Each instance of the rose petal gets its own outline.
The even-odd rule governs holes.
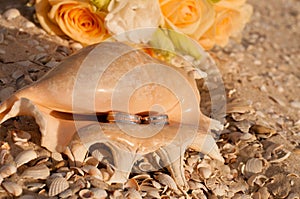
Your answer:
[[[49,19],[48,14],[51,8],[51,6],[48,0],[36,0],[35,7],[37,19],[38,19],[40,24],[44,30],[46,30],[49,34],[58,35],[64,35],[64,34],[59,27],[59,26]]]

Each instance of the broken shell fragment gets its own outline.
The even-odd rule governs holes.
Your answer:
[[[164,185],[171,189],[172,190],[178,190],[177,186],[175,182],[172,177],[166,174],[162,173],[158,174],[155,178],[159,182]]]
[[[12,132],[12,137],[14,142],[26,142],[30,140],[31,138],[31,137],[30,133],[29,133],[25,131],[17,130],[16,132],[16,130]]]
[[[32,160],[36,159],[38,157],[36,152],[34,150],[30,149],[31,150],[27,150],[23,151],[16,156],[15,161],[17,167],[21,167],[20,166],[29,162]]]
[[[42,179],[47,179],[50,175],[50,170],[46,165],[42,164],[38,165],[35,165],[37,166],[27,168],[22,174],[21,177],[25,178]]]
[[[0,175],[2,178],[6,178],[10,176],[15,173],[16,173],[17,169],[14,165],[3,165],[0,169]]]
[[[2,185],[6,191],[14,196],[19,196],[21,195],[23,191],[21,186],[13,182],[2,182]]]

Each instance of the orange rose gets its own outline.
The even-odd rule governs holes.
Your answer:
[[[206,0],[159,0],[161,11],[164,17],[165,21],[165,26],[174,30],[188,35],[197,40],[203,35],[203,33],[207,31],[214,21],[214,13],[213,4]]]
[[[214,8],[216,13],[215,21],[211,28],[207,32],[203,34],[199,41],[199,42],[205,49],[209,49],[216,45],[223,47],[228,43],[230,37],[234,37],[237,38],[241,33],[245,25],[250,19],[252,12],[252,8],[249,4],[245,4],[245,0],[223,0],[215,4]]]
[[[94,9],[89,0],[37,0],[36,5],[36,13],[41,25],[45,30],[51,34],[56,34],[60,35],[63,33],[73,39],[83,44],[88,45],[101,42],[108,37],[108,33],[104,25],[104,20],[106,13],[97,11],[96,13]]]

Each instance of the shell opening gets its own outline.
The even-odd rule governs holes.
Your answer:
[[[76,114],[76,120],[87,121],[93,121],[97,120],[98,122],[105,123],[121,123],[140,124],[144,124],[165,125],[169,124],[169,119],[168,115],[164,114],[159,114],[155,112],[144,112],[135,114],[125,113],[127,112],[114,111],[110,111],[108,112],[100,113],[96,113],[96,117],[92,114]],[[56,111],[53,111],[49,114],[57,118],[65,120],[73,120],[74,115],[75,114]]]

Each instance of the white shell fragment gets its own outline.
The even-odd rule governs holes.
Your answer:
[[[19,10],[14,8],[12,8],[7,10],[3,13],[3,17],[7,20],[11,20],[16,18],[20,16],[21,15]]]

